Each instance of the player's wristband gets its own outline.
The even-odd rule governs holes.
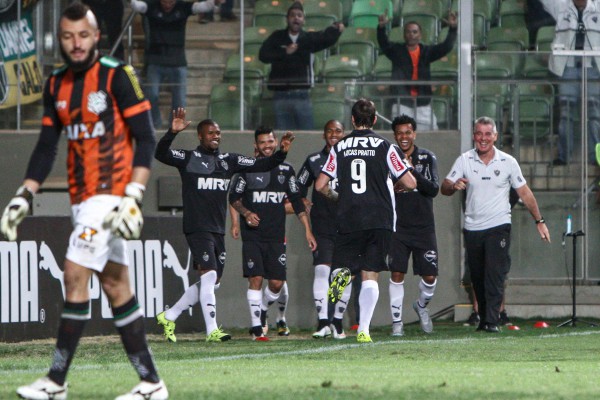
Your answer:
[[[545,223],[545,218],[544,220],[543,215],[539,220],[535,220],[535,223],[538,224]]]

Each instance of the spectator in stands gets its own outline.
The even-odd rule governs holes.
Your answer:
[[[589,57],[557,56],[551,53],[549,61],[549,67],[550,71],[566,82],[559,84],[559,105],[560,111],[558,157],[553,161],[553,165],[566,165],[570,160],[573,147],[574,123],[573,117],[579,113],[575,107],[581,97],[581,90],[582,66],[585,64],[588,81],[587,85],[588,135],[588,162],[595,165],[595,145],[600,142],[600,89],[599,78],[600,57]],[[547,11],[557,21],[554,40],[552,44],[552,49],[571,50],[597,50],[600,45],[600,6],[595,1],[581,0],[540,0]]]
[[[381,50],[392,62],[392,80],[402,81],[431,80],[430,67],[431,63],[443,57],[451,51],[457,39],[457,17],[456,13],[450,13],[446,22],[449,27],[449,31],[444,42],[434,45],[425,45],[421,43],[421,27],[417,22],[409,21],[404,25],[404,43],[389,42],[386,30],[389,21],[387,15],[380,15],[377,36],[379,46]],[[398,96],[400,100],[399,104],[395,104],[392,110],[392,115],[407,115],[416,119],[421,131],[438,130],[437,121],[431,106],[432,89],[430,85],[403,85],[392,87],[392,93]]]
[[[305,32],[303,28],[305,21],[302,3],[296,1],[289,8],[287,14],[287,28],[275,31],[268,37],[260,48],[259,57],[260,61],[271,65],[268,88],[274,91],[275,128],[289,130],[310,130],[314,128],[312,109],[309,94],[309,90],[314,81],[312,61],[312,54],[325,49],[335,44],[344,29],[344,25],[340,22],[336,22],[326,29],[316,32]]]
[[[541,0],[527,0],[526,7],[526,22],[529,33],[529,49],[535,49],[536,47],[537,33],[540,27],[551,26],[556,24],[556,22],[552,16],[544,8],[540,1]]]
[[[107,0],[82,0],[82,3],[88,5],[96,17],[100,26],[102,32],[106,32],[107,34],[109,45],[111,49],[117,41],[122,29],[122,23],[124,12],[124,6],[122,0],[115,1]],[[124,60],[124,49],[122,43],[119,44],[112,56]]]
[[[131,0],[131,6],[133,10],[146,16],[148,24],[148,34],[147,47],[145,53],[146,75],[147,86],[145,91],[152,105],[152,117],[155,128],[159,128],[163,125],[159,105],[159,92],[161,83],[169,83],[172,96],[171,109],[185,108],[186,104],[187,64],[185,53],[185,33],[187,19],[190,15],[211,11],[221,0],[210,0],[194,2],[187,2],[183,0],[169,0],[149,1]]]
[[[225,0],[221,4],[219,8],[220,20],[222,22],[230,22],[238,20],[237,16],[233,13],[233,9],[234,1],[232,0]],[[200,14],[198,21],[199,23],[203,24],[214,21],[214,11],[210,11],[205,14]]]

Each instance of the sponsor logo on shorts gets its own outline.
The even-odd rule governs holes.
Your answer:
[[[500,246],[501,248],[505,248],[507,244],[506,241],[507,240],[503,238],[500,242]]]
[[[202,259],[206,262],[208,261],[210,257],[209,256],[205,251],[202,257]]]
[[[255,264],[253,260],[251,259],[249,259],[247,263],[247,267],[250,269],[252,269],[253,268]]]
[[[287,257],[285,253],[283,254],[281,254],[279,258],[278,257],[278,261],[282,264],[281,265],[285,266],[286,265]]]
[[[218,259],[221,264],[224,264],[226,260],[226,252],[221,252],[218,258]]]
[[[93,238],[98,232],[96,229],[89,227],[84,227],[82,232],[79,236],[79,238],[83,240],[88,242],[92,242]]]
[[[434,263],[437,261],[438,255],[437,257],[437,252],[433,250],[428,250],[430,251],[426,251],[424,255],[425,260],[430,263]]]

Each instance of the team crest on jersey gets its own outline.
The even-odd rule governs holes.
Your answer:
[[[283,254],[281,254],[279,258],[278,257],[278,261],[282,264],[281,265],[285,266],[286,264],[287,258],[285,253]]]
[[[221,264],[224,264],[226,259],[226,252],[221,252],[218,258],[218,259]]]
[[[202,257],[202,258],[206,263],[209,259],[209,256],[205,251]]]
[[[254,266],[255,265],[252,259],[249,259],[247,263],[247,267],[250,269],[252,269]]]
[[[282,184],[285,182],[285,176],[283,175],[278,175],[278,177],[277,178],[279,183]]]
[[[60,111],[66,109],[67,105],[67,101],[65,100],[60,100],[55,102],[55,107],[57,111]]]
[[[98,232],[96,229],[89,227],[84,227],[82,232],[79,236],[79,238],[87,242],[92,242],[93,238]]]
[[[422,173],[423,169],[423,165],[422,164],[418,164],[414,166],[415,170],[420,173]]]
[[[87,101],[88,99],[88,105],[87,107],[89,111],[97,115],[101,114],[103,112],[107,109],[107,94],[101,90],[97,92],[91,92],[88,96]]]
[[[495,176],[499,176],[500,175],[500,171],[498,170],[494,170],[494,172]]]

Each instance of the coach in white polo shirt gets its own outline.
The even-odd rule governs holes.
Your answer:
[[[449,196],[460,190],[466,190],[466,201],[464,231],[467,260],[472,282],[479,305],[480,323],[477,329],[492,333],[499,332],[499,313],[504,291],[504,282],[510,268],[510,259],[509,254],[511,222],[511,209],[509,201],[509,191],[512,186],[531,214],[542,240],[550,243],[550,234],[538,207],[535,197],[527,185],[517,161],[512,156],[497,149],[494,145],[498,136],[494,120],[488,117],[480,117],[475,121],[473,139],[476,147],[459,156],[442,184],[441,193]]]

